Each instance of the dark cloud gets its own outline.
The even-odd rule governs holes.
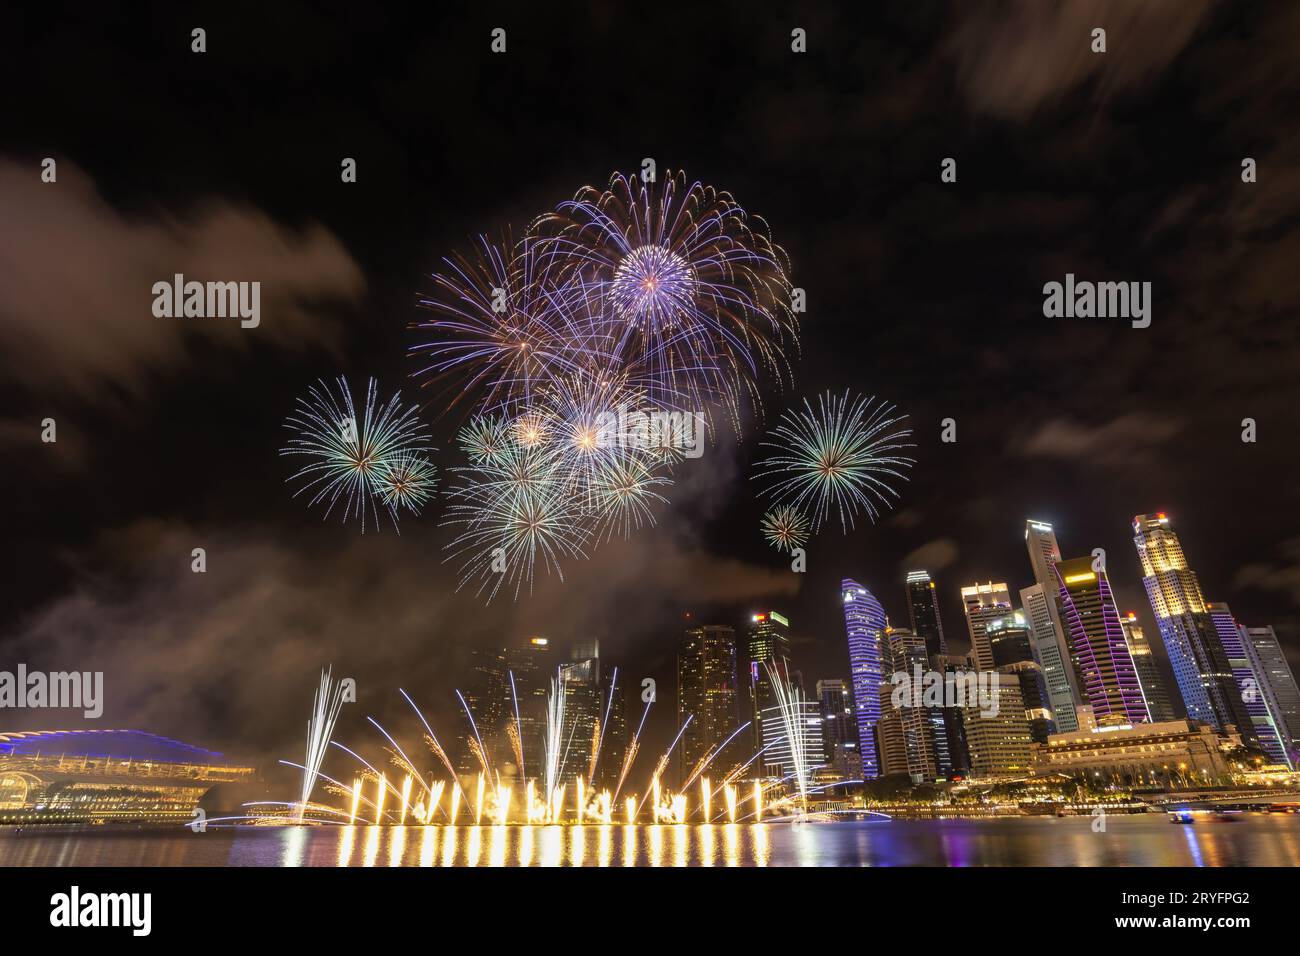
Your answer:
[[[1181,422],[1158,418],[1141,413],[1128,413],[1098,425],[1085,425],[1069,419],[1056,418],[1046,422],[1033,432],[1013,438],[1010,451],[1024,457],[1042,457],[1068,459],[1084,465],[1102,468],[1130,468],[1150,462],[1160,447],[1178,434],[1184,427]]]
[[[1080,88],[1090,89],[1092,97],[1101,103],[1151,82],[1185,49],[1212,6],[1211,0],[1148,0],[1139,4],[1120,0],[1075,0],[1069,3],[1046,3],[1035,0],[1018,0],[1014,3],[990,5],[962,4],[962,20],[953,32],[949,49],[957,64],[962,92],[975,108],[1008,120],[1024,120],[1056,104]],[[1097,55],[1091,51],[1092,29],[1101,27],[1107,31],[1107,53]]]
[[[6,219],[0,233],[0,339],[6,375],[32,388],[101,397],[106,391],[140,395],[153,372],[178,367],[188,359],[187,336],[213,336],[229,347],[244,348],[256,342],[283,348],[339,345],[338,323],[316,307],[325,302],[355,302],[365,288],[361,270],[337,239],[320,224],[291,229],[254,208],[214,198],[198,199],[182,210],[120,211],[104,200],[89,176],[66,159],[59,163],[57,183],[42,183],[39,164],[0,159],[0,205]],[[152,314],[154,282],[171,280],[176,272],[200,281],[261,281],[261,324],[256,328],[240,329],[237,321],[215,319],[159,319]]]
[[[901,562],[900,567],[903,571],[922,570],[933,572],[941,571],[956,562],[959,552],[957,542],[950,538],[941,538],[926,543],[909,553]]]

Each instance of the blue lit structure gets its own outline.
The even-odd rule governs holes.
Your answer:
[[[880,687],[885,678],[880,640],[886,625],[886,615],[879,601],[858,582],[847,578],[842,581],[841,591],[849,653],[850,669],[864,780],[879,778],[880,769],[876,743],[876,725],[880,718]]]

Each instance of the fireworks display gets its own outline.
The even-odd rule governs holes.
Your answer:
[[[665,751],[653,762],[641,796],[629,795],[623,801],[620,822],[614,819],[621,791],[640,752],[640,740],[651,705],[648,701],[635,732],[628,739],[622,755],[610,757],[609,771],[618,770],[615,789],[598,789],[597,778],[617,674],[610,686],[610,700],[592,734],[590,754],[579,757],[575,739],[577,719],[569,712],[563,670],[556,670],[546,693],[539,756],[528,758],[524,751],[518,710],[503,716],[501,727],[481,726],[464,694],[456,693],[467,722],[466,741],[478,771],[457,771],[424,714],[405,690],[399,692],[418,718],[423,742],[447,779],[424,770],[385,727],[370,716],[365,721],[381,735],[383,759],[374,761],[332,738],[341,703],[339,686],[325,671],[313,706],[306,763],[280,762],[303,772],[301,799],[295,802],[261,801],[246,805],[254,814],[216,821],[405,825],[409,817],[415,824],[456,826],[462,813],[470,825],[636,824],[644,817],[653,824],[728,823],[807,818],[815,765],[802,715],[802,692],[788,682],[783,668],[768,668],[793,766],[780,779],[753,782],[750,794],[741,793],[740,778],[768,748],[725,768],[721,759],[752,725],[746,721],[696,761],[676,792],[667,789],[662,778],[693,717],[688,714]],[[359,769],[350,785],[321,771],[324,756],[331,747],[354,760]],[[318,780],[344,807],[309,800]],[[540,777],[527,777],[526,765],[540,768]],[[699,783],[699,798],[693,805],[688,793]],[[717,781],[707,774],[711,767],[723,768]]]
[[[441,523],[456,530],[446,559],[459,561],[458,590],[469,585],[484,598],[531,591],[538,571],[564,578],[564,564],[653,523],[678,466],[702,453],[705,436],[723,416],[738,430],[747,410],[762,418],[761,390],[792,381],[788,355],[798,350],[798,331],[785,253],[771,241],[765,222],[746,213],[729,194],[670,171],[662,180],[616,174],[605,189],[587,187],[532,222],[520,238],[479,236],[469,252],[447,255],[419,306],[428,316],[412,326],[420,338],[408,351],[420,363],[412,376],[441,396],[430,402],[438,415],[458,414],[456,444],[468,463],[454,468]],[[912,460],[897,454],[910,432],[891,406],[847,393],[788,411],[764,443],[775,452],[757,463],[757,477],[772,500],[760,526],[766,541],[782,552],[799,548],[834,514],[846,531],[863,512],[874,521],[896,496],[891,480],[903,479]],[[310,459],[293,477],[316,504],[377,527],[382,511],[396,524],[400,512],[420,513],[438,482],[423,426],[396,395],[382,406],[372,379],[360,417],[343,378],[312,388],[285,424],[298,433],[281,452]]]
[[[904,480],[913,460],[895,453],[913,446],[905,441],[912,433],[894,407],[870,397],[855,396],[848,391],[838,398],[829,392],[819,395],[816,409],[806,398],[801,409],[788,411],[760,445],[774,451],[756,463],[755,479],[763,485],[762,493],[771,497],[777,507],[787,506],[809,514],[813,532],[817,532],[833,511],[845,531],[854,526],[855,515],[863,511],[874,522],[898,495],[890,480]]]
[[[448,554],[461,562],[459,587],[472,583],[489,601],[504,588],[516,596],[540,568],[561,577],[564,560],[584,557],[598,544],[654,523],[654,508],[665,502],[673,467],[698,454],[705,431],[721,413],[738,428],[743,407],[761,410],[758,393],[767,380],[782,385],[791,378],[785,352],[798,346],[785,254],[770,241],[765,223],[747,214],[727,193],[669,172],[662,181],[615,175],[606,189],[587,188],[533,222],[521,238],[479,236],[469,253],[448,255],[419,305],[429,317],[414,324],[420,339],[409,351],[419,364],[412,376],[442,396],[432,404],[463,416],[456,442],[470,464],[456,469],[443,522],[458,529]],[[427,496],[392,481],[380,489],[385,506],[419,508]]]
[[[308,460],[287,480],[301,483],[294,496],[310,493],[309,507],[324,503],[326,519],[339,505],[345,523],[350,517],[358,519],[363,533],[368,525],[378,529],[380,512],[387,514],[396,530],[400,507],[416,511],[432,494],[435,471],[427,456],[433,451],[427,431],[417,418],[415,406],[403,406],[397,393],[386,403],[379,403],[376,380],[370,379],[359,417],[346,379],[340,376],[332,387],[323,380],[311,388],[284,423],[296,435],[279,451],[282,456],[301,456]]]
[[[765,514],[761,523],[761,528],[766,540],[779,551],[789,552],[801,547],[807,542],[809,535],[809,522],[806,516],[796,508],[789,506],[781,506]]]

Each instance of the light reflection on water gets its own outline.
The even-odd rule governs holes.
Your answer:
[[[1162,815],[1108,818],[1106,833],[1093,833],[1090,818],[809,823],[719,824],[714,825],[307,827],[216,829],[197,835],[185,828],[136,830],[116,828],[0,828],[0,866],[130,866],[134,865],[423,867],[502,866],[676,867],[801,866],[1300,866],[1300,815],[1254,814],[1230,824],[1207,822],[1189,826],[1170,825]]]

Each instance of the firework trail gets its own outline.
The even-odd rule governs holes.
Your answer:
[[[452,780],[458,780],[458,775],[454,769],[444,749],[421,711],[404,689],[399,688],[399,692],[415,712],[419,718],[426,732],[424,739],[425,744],[430,750],[441,762]]]
[[[478,760],[484,774],[491,778],[493,774],[489,765],[487,751],[483,744],[478,728],[468,703],[460,691],[456,689],[456,694],[461,703],[469,722],[474,738],[470,743],[470,748]]]
[[[282,456],[304,456],[308,461],[287,480],[302,483],[293,496],[311,492],[309,507],[326,502],[326,519],[341,502],[344,522],[353,516],[360,521],[363,534],[368,522],[378,529],[380,510],[384,511],[397,529],[398,506],[421,505],[431,491],[432,466],[423,459],[432,449],[424,426],[417,420],[415,406],[402,406],[398,392],[384,405],[378,401],[376,380],[370,378],[360,418],[346,379],[339,376],[333,389],[323,381],[312,387],[283,424],[297,435],[279,450]],[[398,474],[417,478],[414,487],[408,483],[400,493],[394,485]]]
[[[809,743],[802,690],[787,679],[788,667],[775,668],[768,662],[764,663],[774,692],[783,733],[787,743],[793,768],[792,775],[797,787],[801,813],[806,813],[809,780],[808,747]]]
[[[808,541],[809,521],[798,509],[788,506],[781,506],[765,514],[761,523],[761,529],[767,541],[779,551],[790,552],[803,546]]]
[[[298,816],[301,821],[320,773],[320,768],[332,738],[335,725],[343,704],[343,682],[335,683],[332,678],[332,667],[322,670],[319,685],[314,695],[312,715],[307,724],[307,745]]]
[[[544,781],[548,802],[557,790],[563,766],[563,757],[561,742],[566,710],[566,694],[558,675],[550,681],[550,689],[545,712],[546,728],[544,744]]]
[[[819,396],[817,410],[805,398],[803,410],[788,411],[761,446],[776,450],[758,463],[754,479],[766,484],[761,493],[771,496],[777,506],[787,505],[803,512],[812,511],[812,531],[817,532],[832,510],[838,514],[844,532],[853,527],[855,514],[864,510],[873,522],[899,496],[888,482],[889,478],[906,479],[906,471],[915,461],[893,453],[913,445],[904,441],[912,432],[905,425],[905,416],[896,415],[894,407],[869,398],[855,397],[848,391],[838,398],[828,392]]]
[[[522,722],[520,714],[517,691],[513,671],[509,670],[509,676],[514,713],[514,722],[508,725],[507,731],[516,760],[519,777],[521,781],[526,779],[526,770],[522,740]]]

